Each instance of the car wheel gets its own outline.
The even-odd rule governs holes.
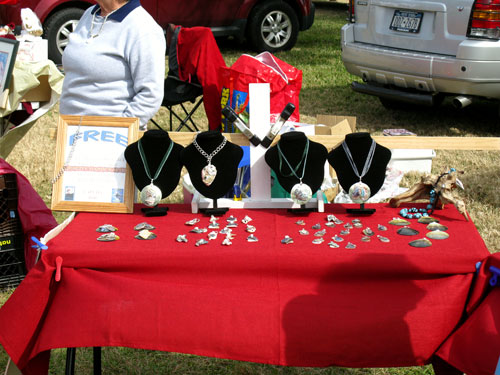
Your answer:
[[[69,40],[69,34],[74,31],[80,19],[84,12],[84,10],[79,8],[66,8],[51,15],[45,23],[44,28],[45,37],[48,39],[48,57],[57,64],[60,64],[62,60],[62,54]]]
[[[251,43],[256,50],[260,52],[265,51],[274,52],[282,50],[289,50],[294,46],[297,40],[299,29],[299,25],[297,16],[293,8],[284,2],[279,1],[263,2],[253,10],[250,16],[248,30],[248,36]]]

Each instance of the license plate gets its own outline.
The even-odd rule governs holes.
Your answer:
[[[418,33],[420,29],[421,24],[423,17],[423,13],[421,12],[395,10],[390,26],[390,29],[396,31],[412,33]]]

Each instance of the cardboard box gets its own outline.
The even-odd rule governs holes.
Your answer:
[[[315,130],[316,135],[332,135],[347,134],[356,131],[356,116],[331,115],[317,115],[317,124]]]
[[[49,75],[42,75],[38,77],[40,85],[30,90],[23,96],[22,101],[25,102],[42,102],[49,101],[51,97],[51,89],[48,81]]]
[[[404,172],[414,171],[426,173],[430,173],[432,166],[432,160],[436,155],[435,150],[431,149],[391,149],[392,155],[391,160],[389,164],[391,167],[400,170]]]

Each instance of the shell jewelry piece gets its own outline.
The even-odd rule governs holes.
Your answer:
[[[350,223],[346,223],[345,225],[344,223],[344,228],[348,229],[352,229],[353,227],[354,226]]]
[[[317,230],[317,229],[321,229],[321,225],[318,223],[316,224],[315,224],[310,228]]]
[[[386,243],[390,242],[389,238],[379,235],[377,235],[377,238],[382,242]]]
[[[254,220],[253,219],[246,215],[242,220],[243,225],[244,224],[248,224],[250,221]]]
[[[231,239],[230,237],[226,237],[222,242],[222,245],[227,246],[233,245],[232,244]]]
[[[368,152],[361,174],[360,174],[351,154],[350,150],[345,141],[342,144],[343,149],[355,175],[359,178],[359,182],[352,185],[349,189],[349,196],[354,203],[365,203],[369,199],[371,195],[371,191],[369,186],[362,182],[362,179],[366,174],[370,168],[373,158],[376,146],[376,142],[372,139],[372,143]]]
[[[329,221],[324,224],[324,225],[328,227],[334,227],[337,225],[333,222]]]
[[[118,240],[121,238],[113,232],[108,232],[110,233],[105,233],[98,237],[97,240],[99,241],[108,242]]]
[[[186,222],[185,221],[185,225],[192,226],[198,223],[200,220],[199,218],[195,218],[193,219]]]
[[[252,234],[248,236],[247,239],[248,242],[258,242],[257,236],[256,238],[253,234]]]
[[[334,222],[336,218],[335,215],[331,214],[327,215],[327,221],[330,222]]]
[[[292,238],[290,236],[286,235],[285,236],[281,241],[282,244],[290,244],[294,242]]]
[[[209,154],[202,149],[197,142],[197,134],[192,143],[195,147],[199,153],[207,159],[207,165],[202,169],[201,173],[201,177],[203,182],[206,186],[210,186],[216,178],[217,174],[217,168],[213,165],[211,163],[212,158],[222,150],[227,143],[227,139],[223,136],[223,140],[216,149]]]
[[[333,214],[329,214],[328,216],[327,214],[327,221],[329,222],[333,222],[333,223],[338,225],[343,223],[343,221],[339,219],[334,215]]]
[[[328,246],[331,248],[338,248],[341,246],[339,245],[335,242],[332,241],[328,243]]]
[[[349,229],[345,229],[340,231],[340,235],[348,235],[350,234],[350,230]]]
[[[310,142],[306,136],[306,144],[301,159],[295,168],[292,167],[281,150],[280,145],[280,140],[276,145],[278,152],[279,159],[280,163],[279,168],[280,174],[285,177],[291,177],[292,175],[300,181],[296,184],[291,188],[290,194],[292,201],[297,204],[302,205],[306,204],[312,197],[312,191],[310,187],[302,182],[303,177],[304,178],[307,162],[309,150],[309,146]],[[291,173],[287,175],[283,173],[282,168],[282,160],[284,160],[289,169],[290,169]],[[300,177],[296,173],[299,168],[301,164],[303,164],[302,173]]]
[[[429,239],[441,240],[449,238],[449,234],[447,232],[439,230],[434,230],[436,231],[431,231],[426,234],[426,237],[431,238]]]
[[[238,223],[236,222],[230,222],[225,226],[228,228],[234,228],[238,227]]]
[[[389,224],[397,226],[404,226],[412,224],[408,221],[404,219],[396,217],[394,217],[390,222],[389,220]]]
[[[151,183],[143,188],[140,192],[140,196],[141,200],[146,206],[153,207],[157,205],[160,201],[162,197],[162,192],[160,188],[154,185],[154,181],[158,178],[167,160],[171,153],[174,143],[175,142],[171,141],[169,146],[158,167],[154,176],[151,175],[148,163],[145,156],[141,141],[143,140],[141,139],[137,142],[139,154],[143,164],[146,175],[151,181]]]
[[[356,247],[356,245],[350,242],[348,242],[345,247],[347,249],[355,249]]]
[[[308,231],[304,228],[303,228],[299,230],[299,234],[302,235],[309,235],[309,231]]]
[[[138,231],[145,230],[154,230],[155,228],[154,226],[147,223],[147,222],[143,222],[138,224],[134,227],[134,230]]]
[[[325,235],[326,234],[326,230],[324,229],[319,231],[318,231],[314,233],[314,236],[317,237],[321,237]]]
[[[433,223],[428,224],[426,228],[427,230],[432,231],[440,230],[441,231],[445,231],[449,228],[442,224],[435,222],[431,222]]]
[[[114,232],[118,230],[117,228],[110,224],[105,224],[100,226],[95,230],[100,233],[105,233]]]
[[[336,234],[333,238],[332,236],[332,240],[336,242],[341,242],[345,240],[341,237],[337,235]]]
[[[419,231],[415,229],[408,227],[405,226],[397,230],[397,234],[407,236],[411,236],[419,234]]]
[[[377,228],[379,231],[387,231],[387,227],[383,225],[379,224],[378,223]]]
[[[361,239],[361,241],[365,242],[369,242],[371,241],[371,237],[369,236],[363,236]]]
[[[297,220],[299,221],[295,222],[295,224],[300,225],[305,225],[305,221],[303,220]]]
[[[316,238],[311,242],[314,244],[320,244],[324,242],[324,240],[321,236],[320,238]]]
[[[256,231],[256,227],[252,225],[248,225],[247,223],[247,226],[245,230],[249,233],[254,233]]]
[[[410,246],[420,248],[430,247],[432,245],[431,241],[426,238],[422,238],[409,242],[409,244]]]
[[[371,228],[370,227],[366,227],[362,232],[367,236],[373,236],[375,234]]]
[[[199,247],[200,246],[208,244],[208,241],[204,239],[198,239],[200,240],[196,241],[195,246]]]
[[[198,233],[198,234],[202,233],[206,233],[208,231],[207,228],[200,228],[196,227],[189,231],[193,233]]]
[[[215,240],[217,238],[218,232],[216,231],[212,231],[208,233],[208,239],[211,240]]]
[[[185,234],[180,234],[182,235],[178,235],[176,239],[177,242],[188,242],[188,240]]]
[[[363,224],[361,222],[357,222],[352,225],[356,228],[362,228],[363,226]]]
[[[435,222],[439,223],[439,220],[430,216],[426,216],[418,219],[418,223],[427,224],[429,224]]]
[[[156,238],[158,236],[152,232],[151,232],[147,229],[142,229],[135,237],[136,239],[143,240],[151,240]]]
[[[220,226],[218,222],[211,222],[208,226],[209,229],[216,229],[220,228]]]
[[[237,218],[231,215],[232,216],[230,216],[225,220],[229,223],[235,223],[237,222]]]
[[[222,234],[227,235],[225,234],[230,234],[232,231],[232,229],[227,227],[223,228],[220,232]]]

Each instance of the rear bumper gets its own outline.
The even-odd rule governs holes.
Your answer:
[[[443,55],[414,52],[355,42],[352,25],[347,24],[342,29],[342,59],[346,68],[350,73],[363,78],[367,82],[375,82],[382,85],[391,85],[403,88],[410,88],[429,93],[439,93],[470,95],[496,98],[500,98],[500,60],[474,60]]]

